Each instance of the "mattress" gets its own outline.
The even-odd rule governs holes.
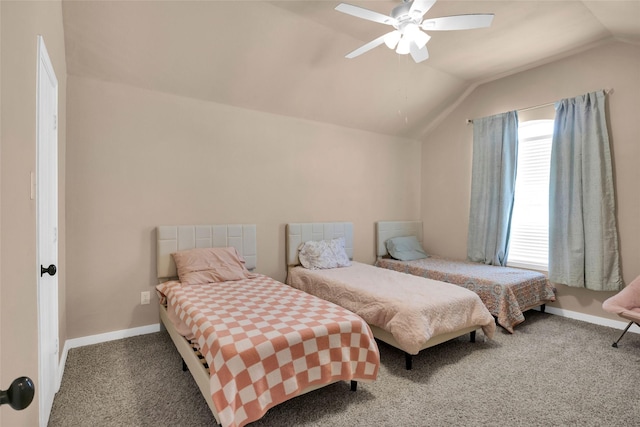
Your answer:
[[[372,381],[376,379],[379,367],[379,355],[376,343],[367,324],[358,316],[336,305],[297,290],[263,275],[257,275],[253,278],[229,282],[184,286],[176,281],[164,282],[156,287],[166,301],[168,314],[178,331],[197,344],[210,369],[210,387],[212,400],[223,426],[241,426],[261,418],[268,409],[299,394],[305,389],[341,380]]]
[[[498,324],[513,334],[515,326],[525,320],[523,312],[529,309],[555,300],[555,292],[544,274],[528,270],[514,268],[494,266],[464,261],[454,260],[433,256],[427,258],[411,261],[403,261],[387,258],[381,258],[375,263],[379,267],[461,286],[478,294],[492,315],[496,317]]]
[[[371,265],[353,262],[352,266],[325,270],[311,270],[300,266],[290,268],[286,283],[296,288],[337,304],[357,314],[369,324],[389,332],[400,345],[401,349],[410,354],[417,354],[427,341],[439,335],[461,330],[477,324],[490,339],[495,331],[495,321],[476,293],[445,283],[378,268]]]

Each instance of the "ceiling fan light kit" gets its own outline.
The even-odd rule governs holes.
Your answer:
[[[417,64],[429,58],[426,46],[431,37],[423,30],[434,31],[463,30],[490,27],[494,14],[477,14],[459,15],[423,20],[424,15],[435,4],[436,0],[414,0],[404,2],[394,8],[389,16],[363,8],[345,3],[339,4],[335,9],[340,12],[381,24],[392,26],[396,29],[374,40],[347,54],[345,58],[354,58],[384,43],[388,48],[393,49],[399,54],[410,54]]]
[[[417,25],[409,24],[405,29],[405,36],[403,37],[408,37],[412,41],[421,49],[426,46],[427,42],[432,38],[426,33],[421,31]]]
[[[401,32],[396,30],[386,34],[384,38],[384,42],[389,49],[395,49],[402,36]]]

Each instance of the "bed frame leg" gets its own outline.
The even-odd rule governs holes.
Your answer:
[[[351,391],[355,392],[356,390],[357,392],[357,385],[358,385],[357,381],[351,380]]]
[[[546,308],[546,304],[542,304],[540,307],[540,311],[543,313],[545,313]]]
[[[406,370],[411,370],[412,368],[412,355],[408,353],[405,352],[405,362]]]
[[[471,343],[475,343],[476,341],[476,332],[475,330],[470,332],[470,341]]]
[[[182,360],[181,358],[182,362],[182,371],[184,372],[188,371],[188,368],[183,358]]]

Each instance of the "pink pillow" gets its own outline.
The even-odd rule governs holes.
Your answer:
[[[245,262],[234,247],[226,247],[222,248],[199,248],[172,253],[177,269],[178,276],[181,283],[187,285],[231,281],[254,277],[245,266]]]

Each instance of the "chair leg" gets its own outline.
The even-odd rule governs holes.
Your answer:
[[[626,333],[631,326],[634,322],[632,321],[633,322],[629,322],[629,323],[626,327],[623,332],[620,336],[612,345],[612,347],[618,348],[618,343]]]

